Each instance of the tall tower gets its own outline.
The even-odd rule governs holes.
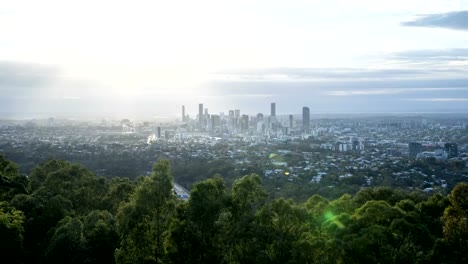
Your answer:
[[[291,113],[289,116],[289,128],[292,129],[293,127],[293,116]]]
[[[447,153],[449,158],[457,157],[458,155],[458,145],[455,143],[445,143],[445,150]]]
[[[309,128],[310,126],[310,109],[307,107],[303,107],[302,112],[302,119],[303,129],[305,130]]]
[[[276,104],[277,103],[273,102],[271,104],[271,116],[274,117],[276,116]]]
[[[199,104],[199,125],[201,129],[203,126],[203,104]]]
[[[185,122],[185,107],[186,106],[182,105],[182,122]]]
[[[418,142],[410,142],[408,145],[409,152],[409,156],[415,158],[417,157],[417,154],[422,152],[423,148],[422,149],[422,144]]]

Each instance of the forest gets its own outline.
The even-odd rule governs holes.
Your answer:
[[[352,195],[345,194],[335,199],[328,199],[318,194],[313,194],[303,202],[272,195],[262,187],[262,177],[252,173],[239,177],[227,185],[221,175],[206,175],[207,179],[194,183],[187,201],[178,198],[174,192],[170,161],[160,160],[154,164],[151,175],[131,179],[118,177],[108,178],[98,176],[82,165],[62,160],[53,159],[34,167],[28,175],[22,174],[17,164],[0,155],[0,255],[9,263],[383,263],[468,263],[468,183],[458,183],[448,195],[434,194],[383,187],[365,187]]]

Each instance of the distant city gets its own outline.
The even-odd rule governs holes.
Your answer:
[[[415,161],[434,160],[467,168],[468,154],[468,116],[444,114],[438,115],[365,115],[312,117],[308,106],[298,106],[298,113],[278,115],[279,104],[271,101],[269,112],[247,115],[240,109],[232,109],[219,113],[210,113],[209,107],[201,102],[198,106],[198,113],[189,113],[182,104],[180,118],[140,121],[127,119],[91,121],[55,118],[22,120],[0,120],[0,152],[19,164],[24,173],[28,173],[32,167],[51,158],[58,158],[82,163],[100,175],[112,177],[117,176],[133,178],[150,173],[152,162],[165,157],[177,165],[174,172],[175,180],[188,190],[195,181],[211,176],[205,172],[194,170],[191,166],[206,164],[205,168],[217,167],[211,172],[223,172],[233,179],[249,171],[263,175],[266,181],[277,175],[285,175],[285,183],[294,184],[304,183],[337,186],[344,184],[346,178],[354,179],[357,187],[384,185],[384,171],[389,169],[392,186],[442,192],[467,176],[465,171],[446,171],[431,175],[429,171],[421,171]],[[231,170],[218,167],[220,161]]]
[[[219,132],[232,133],[243,133],[252,132],[269,136],[274,136],[289,135],[307,132],[310,132],[310,110],[305,105],[302,109],[302,118],[300,119],[302,123],[298,123],[293,114],[282,116],[277,116],[276,111],[276,103],[272,101],[269,116],[259,112],[256,116],[250,116],[246,114],[241,114],[241,109],[228,110],[226,115],[224,111],[218,114],[209,114],[209,108],[204,108],[204,104],[199,104],[199,109],[198,114],[195,119],[191,118],[185,111],[185,106],[182,106],[182,122],[192,131],[196,130],[219,133]]]

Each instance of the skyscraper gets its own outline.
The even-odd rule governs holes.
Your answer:
[[[221,120],[219,115],[213,115],[212,113],[211,118],[211,123],[212,129],[219,128],[221,125]]]
[[[289,128],[292,129],[293,127],[293,115],[289,115]]]
[[[418,142],[411,142],[408,144],[409,152],[409,156],[415,158],[416,158],[417,154],[421,152],[422,152],[422,144]]]
[[[203,104],[199,104],[199,125],[201,129],[203,126]]]
[[[303,128],[304,130],[309,128],[310,126],[310,109],[307,107],[303,107],[302,112],[302,120]]]
[[[276,116],[276,104],[277,103],[273,102],[271,104],[271,116],[274,117]]]
[[[241,116],[240,123],[241,130],[247,130],[249,127],[249,116],[244,114],[244,115]]]
[[[185,122],[185,107],[186,106],[182,105],[182,122]]]
[[[445,143],[445,150],[447,153],[449,158],[457,157],[458,155],[458,145],[455,143]]]

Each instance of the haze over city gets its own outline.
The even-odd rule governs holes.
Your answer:
[[[0,0],[0,255],[7,263],[170,264],[244,264],[362,263],[441,264],[468,263],[468,29],[468,0],[185,0],[41,0]]]
[[[268,113],[270,102],[277,102],[279,114],[300,114],[302,106],[308,106],[312,114],[327,113],[468,113],[468,1],[451,0],[381,1],[237,1],[233,2],[219,1],[32,1],[15,1],[1,1],[0,18],[0,113],[5,118],[64,117],[132,117],[179,116],[181,105],[185,105],[188,113],[196,114],[198,103],[204,103],[214,113],[225,112],[229,109],[242,109],[243,113],[254,115],[259,112]]]

